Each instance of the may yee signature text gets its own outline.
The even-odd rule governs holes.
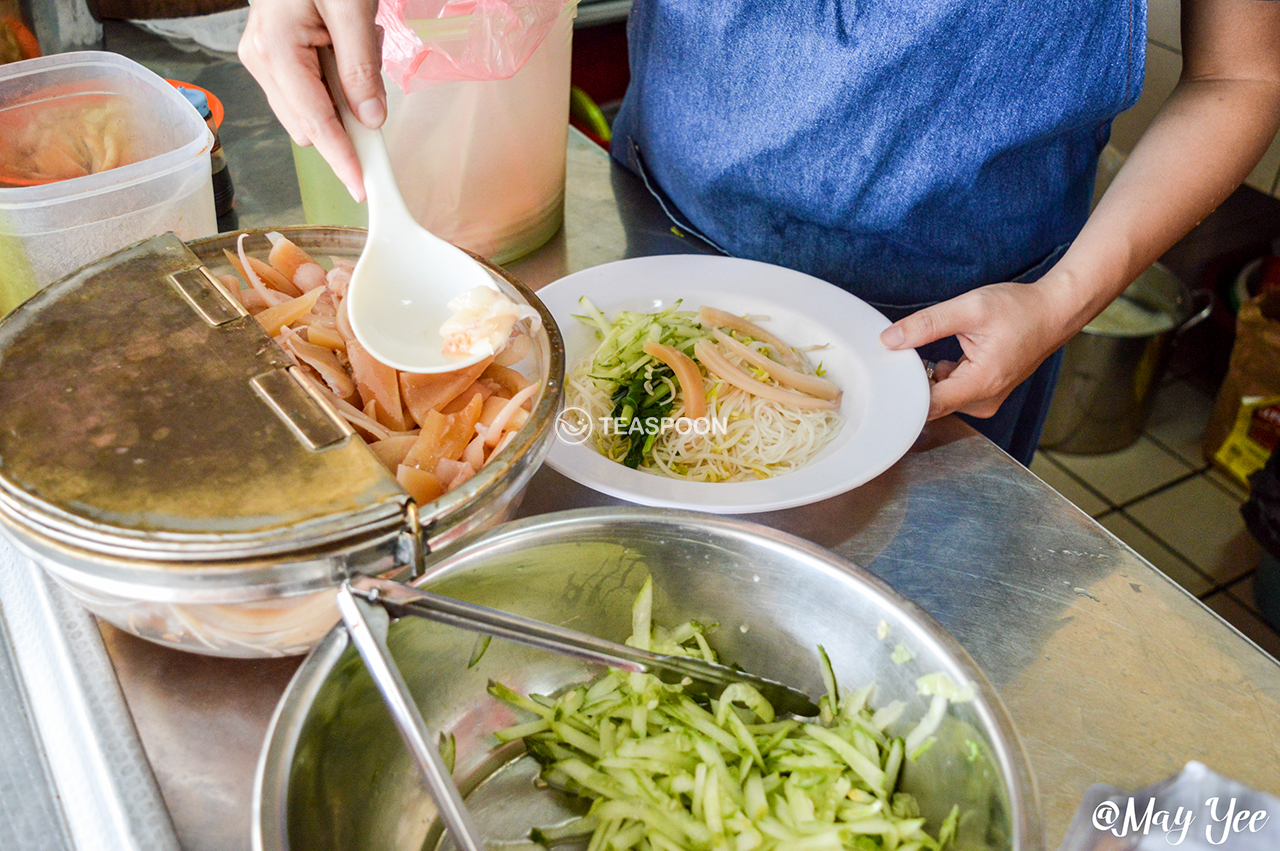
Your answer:
[[[1092,823],[1096,829],[1107,831],[1120,838],[1137,834],[1145,836],[1154,830],[1162,831],[1171,846],[1180,845],[1197,819],[1194,811],[1180,806],[1175,811],[1157,810],[1155,798],[1148,799],[1145,809],[1139,812],[1133,798],[1129,798],[1124,808],[1114,801],[1104,801],[1093,810]],[[1260,832],[1270,819],[1267,811],[1242,809],[1238,807],[1236,798],[1224,799],[1213,797],[1205,801],[1209,823],[1204,825],[1204,835],[1211,845],[1222,845],[1234,834]]]

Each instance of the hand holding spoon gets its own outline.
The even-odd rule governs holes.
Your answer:
[[[445,339],[439,329],[453,314],[448,302],[480,286],[498,290],[489,272],[462,250],[431,234],[414,219],[400,195],[381,130],[368,129],[355,117],[343,93],[333,50],[324,46],[318,50],[323,74],[361,165],[368,202],[367,242],[353,273],[346,298],[350,324],[357,339],[374,358],[399,370],[415,373],[432,373],[456,370],[475,363],[494,353],[482,350],[460,355],[445,354]]]

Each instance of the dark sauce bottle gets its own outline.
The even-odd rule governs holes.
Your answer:
[[[198,89],[182,87],[179,90],[196,109],[214,133],[214,142],[211,152],[212,183],[216,213],[220,219],[232,210],[234,198],[234,189],[231,177],[218,135],[206,94]]]

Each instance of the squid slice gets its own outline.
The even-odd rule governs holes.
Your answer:
[[[400,373],[400,385],[402,396],[414,420],[421,425],[432,410],[441,410],[466,390],[489,366],[490,360],[483,360],[472,366],[446,373],[430,374]]]
[[[355,428],[365,433],[367,442],[382,440],[392,435],[391,430],[366,415],[361,410],[345,400],[339,397],[326,386],[321,385],[312,380],[311,384],[328,397],[326,398],[332,403],[343,418]]]
[[[782,404],[800,408],[813,409],[838,410],[840,406],[839,401],[819,398],[761,382],[730,362],[720,349],[709,339],[701,339],[695,345],[695,357],[711,374],[748,393]]]
[[[404,458],[416,439],[416,435],[394,435],[368,444],[370,448],[393,474],[403,462]]]
[[[311,292],[272,306],[256,314],[256,318],[270,336],[276,336],[285,325],[291,324],[310,311],[321,291],[317,290]]]
[[[302,290],[295,286],[293,282],[265,261],[253,256],[247,256],[248,264],[267,286],[288,296],[295,297],[302,294]]]
[[[319,287],[326,287],[328,282],[326,271],[316,263],[305,263],[297,268],[291,278],[296,288],[303,292],[308,292]]]
[[[344,267],[334,266],[326,275],[326,283],[331,292],[337,297],[341,298],[345,296],[351,280],[352,274],[350,269]]]
[[[271,241],[271,248],[268,255],[267,262],[285,277],[297,283],[296,274],[299,268],[307,264],[314,265],[321,268],[311,256],[292,241],[278,232],[273,231],[266,234],[267,238]]]
[[[534,382],[512,396],[489,424],[485,440],[486,444],[490,446],[495,446],[501,438],[503,431],[507,430],[512,418],[526,400],[530,399],[538,391],[539,384]]]
[[[712,329],[713,336],[729,353],[735,355],[762,370],[781,385],[820,398],[832,400],[840,399],[842,391],[835,383],[820,376],[793,370],[769,358],[718,329]]]
[[[767,344],[775,351],[785,364],[795,369],[803,369],[804,361],[791,346],[775,335],[756,324],[746,319],[716,308],[704,306],[699,308],[698,316],[701,323],[709,327],[727,327]]]
[[[441,459],[435,471],[436,476],[446,483],[446,492],[457,487],[474,476],[477,471],[475,467],[463,460]]]
[[[467,445],[462,454],[461,459],[477,469],[483,466],[487,462],[486,454],[485,435],[481,430],[482,426],[476,425],[477,434]]]
[[[433,473],[410,466],[401,464],[396,471],[396,478],[400,485],[409,493],[411,498],[419,505],[424,505],[433,501],[445,493],[446,485]]]
[[[682,352],[670,346],[650,341],[644,344],[643,351],[670,367],[675,374],[681,389],[685,416],[694,419],[703,419],[706,414],[705,388],[703,378],[695,362]]]
[[[387,424],[395,430],[402,431],[408,429],[408,422],[401,397],[398,373],[395,369],[378,361],[357,341],[352,340],[347,343],[347,353],[356,387],[364,404],[375,399],[387,419]],[[322,290],[312,290],[318,294]]]
[[[506,345],[495,355],[494,363],[499,366],[508,367],[522,360],[532,350],[532,339],[529,335],[522,332],[517,327]]]
[[[348,373],[331,350],[304,340],[295,332],[286,337],[284,347],[295,355],[298,360],[315,369],[333,393],[343,399],[351,399],[356,393],[356,386]]]
[[[540,326],[540,317],[535,309],[513,302],[494,289],[486,286],[479,286],[459,295],[449,302],[448,306],[454,313],[439,329],[444,340],[443,351],[447,354],[485,355],[498,353],[510,340],[515,323],[528,318],[535,328]]]
[[[442,458],[458,460],[472,437],[484,403],[476,395],[462,412],[447,415],[434,411],[427,416],[418,439],[406,457],[405,463],[423,469],[434,470]]]
[[[335,329],[319,322],[307,322],[307,338],[309,342],[333,351],[346,351],[346,342]]]
[[[495,393],[486,398],[483,410],[479,422],[487,435],[489,429],[493,428],[500,414],[506,412],[512,398]],[[505,424],[498,424],[498,431],[505,427],[509,430],[517,430],[522,427],[528,418],[528,413],[522,407],[517,407],[512,411],[506,414]],[[494,443],[499,438],[495,434]]]
[[[475,381],[453,400],[441,408],[442,413],[453,413],[466,407],[474,395],[480,394],[483,403],[493,395],[493,389],[480,381]]]
[[[503,392],[510,396],[515,395],[530,385],[530,380],[514,369],[494,364],[482,371],[481,378],[490,380]]]
[[[237,247],[238,255],[228,250],[224,250],[227,259],[236,270],[262,298],[269,305],[279,304],[290,299],[285,294],[267,287],[250,264],[244,250],[244,244],[245,234],[241,234],[237,241]]]

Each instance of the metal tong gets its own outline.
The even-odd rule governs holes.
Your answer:
[[[395,724],[411,753],[445,824],[462,851],[488,851],[440,753],[432,741],[432,736],[386,644],[390,620],[388,613],[384,608],[355,594],[346,582],[337,593],[337,605],[352,640],[391,712]]]
[[[780,712],[806,716],[818,715],[818,707],[806,694],[774,681],[697,658],[656,654],[517,615],[430,593],[396,582],[361,575],[346,580],[337,593],[337,604],[350,636],[392,714],[395,723],[416,762],[444,822],[462,851],[485,851],[484,843],[386,644],[391,616],[416,616],[627,671],[651,674],[668,683],[683,683],[715,698],[729,685],[743,682],[753,687]]]
[[[481,633],[626,671],[653,674],[666,683],[684,683],[687,687],[716,698],[730,684],[744,683],[753,687],[781,713],[815,717],[820,710],[808,695],[781,683],[699,658],[658,654],[532,619],[439,595],[396,582],[362,575],[349,579],[346,584],[354,594],[379,605],[395,617],[410,615]]]

